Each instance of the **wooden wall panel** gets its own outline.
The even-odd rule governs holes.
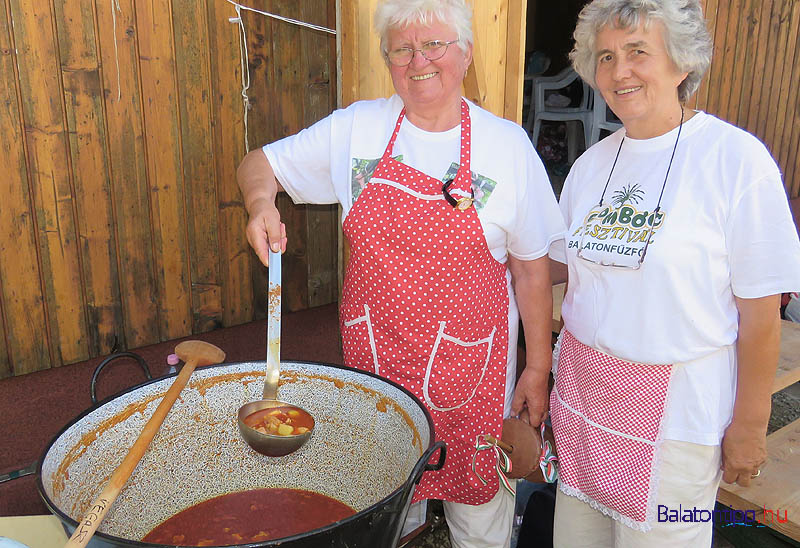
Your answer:
[[[70,162],[63,107],[63,91],[61,87],[58,46],[54,32],[54,20],[51,3],[39,2],[33,4],[16,0],[10,0],[14,37],[18,54],[19,86],[23,97],[22,108],[27,146],[27,163],[37,221],[37,239],[47,317],[51,340],[51,352],[55,366],[88,358],[86,316],[83,299],[81,272],[78,253],[75,200],[72,188]]]
[[[786,167],[784,174],[785,180],[790,186],[788,188],[790,197],[795,197],[800,195],[800,92],[795,87],[794,92],[796,95],[794,103],[790,103],[790,115],[793,119],[791,134],[787,144],[788,153],[787,158],[785,163]],[[794,78],[794,82],[800,81],[800,47],[795,49]]]
[[[716,13],[718,0],[701,0],[704,7],[708,29],[716,45]],[[702,81],[695,95],[690,99],[689,104],[692,108],[696,108],[701,104],[707,104],[710,91],[710,70]]]
[[[749,47],[745,61],[745,70],[742,78],[745,85],[740,103],[738,115],[739,120],[744,123],[743,128],[751,132],[755,132],[757,114],[762,98],[767,101],[767,96],[763,95],[764,73],[763,68],[766,62],[766,55],[769,38],[769,16],[771,12],[772,0],[753,0],[750,13],[747,14]]]
[[[222,288],[222,315],[223,325],[236,325],[253,318],[253,287],[250,272],[254,256],[251,252],[245,234],[247,216],[236,181],[236,166],[245,153],[245,139],[238,24],[229,22],[229,18],[236,17],[236,12],[231,5],[221,2],[207,2],[211,75],[217,75],[211,79],[213,147],[216,153],[215,162],[216,187],[218,199],[220,262],[220,269]]]
[[[726,2],[721,2],[718,9],[717,34],[723,39],[719,41],[719,47],[715,54],[715,64],[714,69],[718,76],[713,91],[717,92],[712,96],[717,106],[717,111],[723,118],[730,119],[728,110],[731,95],[735,92],[735,81],[734,76],[736,64],[736,55],[739,18],[735,15],[739,12],[741,0],[730,0]]]
[[[474,2],[473,7],[473,29],[476,48],[480,48],[480,59],[482,63],[486,93],[479,104],[488,110],[503,117],[505,108],[506,66],[506,47],[508,40],[508,8],[509,0],[501,0],[496,2]]]
[[[306,91],[305,86],[298,76],[305,72],[304,67],[303,37],[307,31],[292,25],[276,25],[266,19],[260,40],[268,45],[269,61],[260,65],[261,73],[256,80],[261,83],[252,93],[254,103],[253,120],[272,120],[272,124],[263,133],[251,135],[250,143],[252,147],[276,140],[300,131],[303,127],[303,96]],[[300,274],[307,272],[306,238],[292,228],[306,225],[306,208],[294,205],[286,194],[280,194],[277,201],[282,220],[287,226],[287,250],[282,259],[283,302],[289,310],[307,309],[307,276]],[[262,265],[258,264],[254,270],[257,318],[266,315],[267,287]],[[279,15],[300,14],[292,9],[299,4],[291,0],[271,0],[265,4],[268,9]],[[270,112],[279,104],[284,107],[280,118],[271,117]],[[287,48],[284,44],[294,44],[293,48]],[[264,76],[265,69],[270,70]]]
[[[307,260],[307,269],[310,274],[307,279],[308,306],[317,306],[329,302],[338,301],[338,244],[339,216],[337,207],[314,206],[306,208]],[[331,55],[336,56],[335,41],[330,39],[328,34],[320,33],[303,33],[303,62],[308,77],[306,89],[303,95],[303,126],[309,126],[327,115],[330,105],[336,104],[336,85],[335,81],[336,67],[327,62]],[[320,25],[324,25],[335,20],[335,7],[324,0],[310,0],[303,2],[302,12],[303,20]]]
[[[139,73],[139,62],[136,22],[132,0],[119,0],[119,10],[112,10],[113,2],[96,2],[97,28],[106,30],[98,33],[104,88],[108,156],[111,167],[112,202],[114,210],[114,222],[109,233],[117,241],[117,259],[124,330],[117,334],[121,348],[134,348],[159,340],[159,323],[158,290],[155,276],[149,202],[150,196],[147,175]]]
[[[800,161],[800,95],[797,84],[800,79],[800,1],[796,0],[704,0],[704,9],[714,40],[714,56],[710,69],[691,104],[751,132],[764,142],[780,167],[784,177],[784,184],[790,199],[800,195]]]
[[[789,23],[791,8],[791,2],[780,2],[778,14],[779,24],[777,36],[775,61],[773,73],[771,107],[768,113],[766,128],[763,138],[771,145],[775,145],[776,134],[783,125],[784,119],[779,117],[780,110],[785,111],[785,96],[781,95],[783,90],[782,77],[790,35]],[[775,156],[775,150],[772,151]]]
[[[786,43],[779,43],[781,26],[780,12],[785,4],[785,0],[773,0],[768,17],[764,22],[768,25],[769,29],[767,42],[765,46],[767,63],[763,66],[765,77],[763,81],[762,98],[755,122],[755,134],[761,136],[765,135],[769,113],[776,100],[775,96],[778,92],[775,75],[777,52],[784,47]]]
[[[246,215],[236,181],[236,169],[246,150],[238,23],[234,6],[223,0],[157,0],[149,1],[49,0],[32,4],[23,0],[1,0],[0,7],[0,132],[0,161],[7,169],[5,195],[0,202],[0,377],[29,372],[263,317],[263,299],[266,271],[255,258],[245,237]],[[250,146],[257,146],[294,131],[328,114],[334,107],[335,38],[245,11],[251,74],[249,125]],[[285,295],[290,307],[304,307],[336,301],[337,231],[335,207],[309,208],[285,203],[287,228],[293,239],[285,279],[293,281]],[[253,0],[253,7],[335,27],[335,0]]]
[[[3,334],[0,350],[0,376],[9,376],[14,370],[14,364],[19,364],[16,369],[23,372],[49,367],[51,363],[49,352],[49,338],[44,307],[44,298],[39,274],[33,205],[30,197],[20,99],[17,88],[16,65],[16,50],[11,29],[11,20],[7,2],[2,2],[0,10],[0,70],[9,77],[0,78],[0,126],[5,130],[0,143],[0,165],[5,166],[3,198],[0,202],[0,292]]]
[[[524,74],[527,10],[527,0],[509,0],[508,7],[508,27],[505,57],[507,66],[505,73],[504,117],[522,125],[523,107]]]
[[[69,145],[76,202],[78,235],[88,324],[88,351],[91,356],[109,353],[114,346],[116,333],[122,332],[123,324],[116,258],[115,237],[108,229],[114,223],[103,109],[103,93],[97,48],[93,4],[82,0],[54,2]]]
[[[710,104],[716,104],[719,98],[719,94],[722,84],[722,70],[726,44],[728,5],[727,1],[721,0],[716,7],[717,11],[713,14],[714,26],[714,38],[713,57],[714,63],[710,66],[706,77],[708,81],[707,102]]]
[[[335,103],[335,86],[330,75],[335,69],[329,60],[335,55],[335,42],[330,34],[279,23],[247,12],[243,16],[246,22],[248,48],[251,52],[249,103],[249,146],[254,148],[295,133],[328,114]],[[338,296],[336,271],[337,255],[338,214],[335,206],[300,206],[293,204],[287,195],[278,195],[278,205],[283,221],[287,226],[288,244],[282,262],[284,286],[284,305],[289,310],[297,310],[337,300]],[[251,7],[325,26],[335,17],[334,5],[326,0],[312,0],[299,4],[291,0],[262,0],[249,3]],[[264,317],[266,312],[266,269],[257,261],[252,262],[253,307],[255,318]],[[275,116],[276,105],[280,105],[280,117]]]
[[[135,2],[137,25],[139,29],[139,48],[144,121],[146,127],[145,140],[149,186],[155,263],[159,294],[159,336],[163,340],[179,337],[188,332],[191,325],[191,310],[185,225],[184,191],[181,164],[180,124],[175,74],[175,64],[172,39],[170,0],[155,0],[151,2]]]
[[[791,131],[787,131],[788,138],[785,142],[784,148],[787,152],[786,159],[781,165],[785,166],[784,173],[785,180],[788,184],[789,193],[792,198],[800,195],[800,92],[797,85],[800,80],[800,35],[795,46],[795,58],[793,63],[792,94],[787,111],[787,115],[791,120]],[[800,10],[800,1],[794,5],[795,11]]]
[[[208,22],[206,11],[196,9],[196,0],[173,0],[172,5],[176,68],[179,102],[181,153],[186,216],[188,253],[190,259],[189,272],[191,283],[192,332],[204,332],[223,325],[221,291],[219,268],[219,246],[216,236],[219,230],[216,187],[208,182],[214,181],[214,155],[211,126],[211,83]]]
[[[793,125],[800,122],[795,116],[795,107],[798,103],[798,84],[800,83],[797,63],[798,59],[797,52],[800,48],[800,2],[796,1],[792,3],[788,26],[788,38],[786,44],[786,52],[784,56],[784,63],[780,70],[781,74],[780,102],[777,111],[778,120],[774,136],[770,139],[772,146],[775,151],[774,155],[779,164],[788,169],[787,159],[789,155],[790,143]]]

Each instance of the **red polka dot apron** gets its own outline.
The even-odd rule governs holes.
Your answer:
[[[435,498],[474,505],[486,503],[497,493],[498,483],[492,452],[484,451],[477,455],[476,471],[490,481],[483,486],[471,471],[477,436],[488,434],[500,438],[505,390],[508,340],[508,298],[506,267],[491,256],[476,210],[466,201],[455,207],[443,198],[442,182],[390,157],[406,111],[400,113],[391,138],[374,174],[345,219],[343,229],[352,249],[346,270],[340,314],[345,364],[381,375],[404,386],[424,402],[434,421],[436,438],[445,442],[448,450],[442,470],[425,472],[412,500]],[[461,163],[448,192],[454,199],[471,196],[470,153],[470,117],[467,102],[461,101]]]
[[[562,333],[555,384],[550,398],[551,415],[559,462],[559,478],[561,491],[582,499],[594,508],[635,529],[646,531],[655,515],[655,503],[660,436],[667,400],[672,370],[672,365],[651,365],[625,361],[601,352],[583,344],[565,329]]]

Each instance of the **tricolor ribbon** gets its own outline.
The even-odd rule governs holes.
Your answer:
[[[558,472],[557,465],[558,459],[554,451],[554,449],[550,441],[545,439],[545,423],[542,421],[540,428],[542,443],[542,449],[540,457],[539,465],[542,471],[544,479],[549,483],[555,483],[558,477]]]
[[[476,466],[476,460],[478,452],[486,450],[494,450],[496,457],[496,463],[495,467],[500,482],[507,491],[513,496],[515,496],[515,490],[510,481],[506,475],[511,472],[512,466],[511,461],[507,454],[495,443],[488,443],[483,436],[479,435],[476,438],[476,446],[472,461],[472,470],[485,487],[488,483],[478,472]]]

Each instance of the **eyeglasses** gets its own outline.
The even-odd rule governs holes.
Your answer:
[[[421,52],[424,58],[430,61],[434,61],[444,57],[449,45],[458,42],[458,40],[446,41],[439,41],[437,40],[424,43],[421,48],[417,49],[406,47],[399,48],[386,52],[386,57],[392,65],[399,66],[406,66],[410,64],[416,52]]]

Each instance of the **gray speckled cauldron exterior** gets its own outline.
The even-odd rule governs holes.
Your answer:
[[[255,452],[243,441],[237,427],[236,412],[241,405],[262,397],[265,362],[247,362],[196,369],[152,443],[92,540],[95,545],[138,546],[142,537],[167,518],[196,503],[226,493],[268,487],[307,489],[333,497],[353,507],[358,514],[330,527],[280,541],[265,542],[256,546],[310,546],[385,547],[399,536],[399,516],[405,516],[413,487],[435,449],[430,417],[417,399],[396,385],[369,374],[337,366],[300,362],[283,362],[278,398],[308,410],[317,421],[312,437],[298,452],[282,457],[268,457]],[[39,485],[46,503],[71,531],[127,453],[174,379],[169,377],[144,384],[95,407],[71,423],[51,443],[40,462]],[[383,519],[381,540],[365,534],[362,529],[380,527]],[[390,520],[395,531],[385,531]]]

